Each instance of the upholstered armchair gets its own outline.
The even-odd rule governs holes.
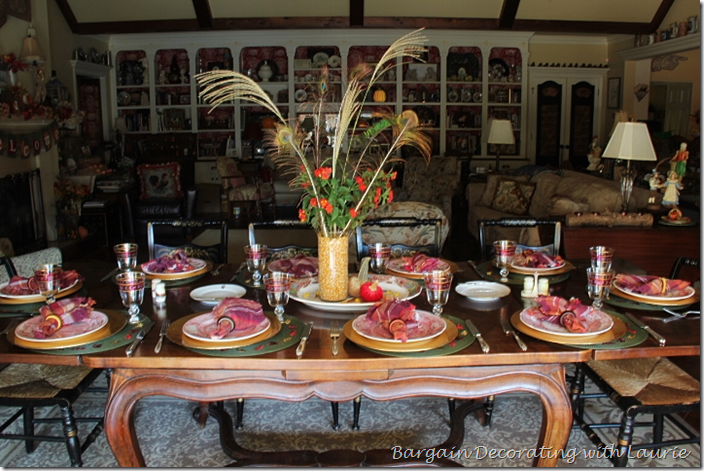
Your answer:
[[[433,156],[429,164],[420,156],[411,156],[406,160],[403,170],[403,186],[398,192],[397,201],[414,201],[430,203],[441,208],[446,218],[451,221],[452,215],[452,200],[457,191],[460,178],[460,173],[458,167],[457,157],[447,156]]]
[[[191,219],[195,217],[196,200],[197,192],[192,183],[193,173],[192,169],[184,172],[180,163],[176,162],[145,164],[138,165],[136,171],[140,189],[138,199],[128,193],[123,194],[123,210],[127,212],[127,234],[138,243],[146,244],[147,222],[161,219],[170,220],[182,218]]]
[[[218,173],[221,179],[223,192],[227,206],[227,214],[231,215],[233,206],[239,206],[249,213],[253,204],[256,216],[261,219],[263,215],[263,202],[271,205],[275,216],[275,209],[276,201],[271,168],[263,166],[261,172],[249,172],[239,169],[235,159],[228,157],[218,157],[216,162]]]

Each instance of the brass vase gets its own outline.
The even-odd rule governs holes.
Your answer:
[[[344,300],[348,297],[348,265],[349,237],[335,234],[331,237],[326,237],[318,233],[318,251],[319,271],[318,275],[319,285],[319,291],[318,295],[321,300],[331,302],[336,302]]]

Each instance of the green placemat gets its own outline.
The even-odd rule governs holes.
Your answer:
[[[237,276],[237,282],[242,285],[248,288],[263,290],[265,289],[263,281],[259,287],[255,287],[252,282],[252,277],[248,270],[245,267]]]
[[[574,344],[569,346],[584,349],[618,349],[632,347],[640,344],[646,340],[648,336],[647,332],[645,330],[638,327],[626,316],[610,310],[601,310],[615,317],[626,323],[626,332],[619,338],[602,344],[582,345]]]
[[[208,350],[186,347],[190,350],[205,355],[223,357],[244,357],[260,355],[279,351],[297,345],[303,332],[304,323],[295,317],[284,314],[284,320],[281,325],[281,329],[275,336],[263,341],[248,346],[218,350]]]
[[[0,304],[0,317],[11,317],[21,315],[33,315],[38,313],[40,309],[45,304],[42,300],[41,302],[28,303],[24,304]],[[67,297],[84,297],[88,296],[88,290],[83,286],[81,289]]]
[[[421,352],[392,352],[382,351],[366,347],[360,345],[360,347],[366,350],[383,355],[399,357],[412,357],[419,358],[445,355],[457,352],[474,343],[475,337],[470,335],[463,320],[452,316],[442,315],[457,326],[458,330],[458,335],[456,339],[444,346]]]
[[[139,324],[127,324],[118,332],[104,339],[92,343],[79,346],[53,350],[31,350],[39,353],[61,355],[82,355],[106,351],[121,347],[126,346],[133,341],[135,336],[144,325],[154,324],[150,319],[146,318]],[[124,311],[126,317],[129,315]]]
[[[501,277],[499,273],[500,269],[494,265],[490,260],[476,265],[477,272],[486,280],[496,282],[501,282]],[[527,276],[533,278],[533,274],[527,274],[509,273],[508,278],[508,282],[503,282],[505,283],[517,285],[523,285],[524,280]],[[557,275],[541,275],[540,279],[548,279],[550,285],[551,284],[558,283],[567,280],[569,276],[569,272],[565,272]]]
[[[661,311],[665,308],[672,310],[684,310],[696,303],[691,303],[686,305],[670,306],[661,306],[647,303],[643,303],[623,298],[612,293],[611,293],[609,297],[604,299],[603,302],[614,306],[626,309],[648,310],[653,311]]]

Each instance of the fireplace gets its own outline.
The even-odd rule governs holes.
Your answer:
[[[38,169],[30,171],[6,176],[0,179],[0,222],[0,237],[6,237],[11,240],[15,255],[20,255],[47,247],[47,236],[45,222],[40,173]]]

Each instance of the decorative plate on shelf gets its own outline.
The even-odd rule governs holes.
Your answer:
[[[119,104],[122,106],[126,106],[130,105],[131,101],[131,94],[126,91],[121,91],[118,95],[117,99]]]
[[[313,56],[312,61],[315,66],[320,67],[327,64],[329,57],[327,53],[322,52],[318,52]]]
[[[297,102],[304,102],[307,98],[307,94],[306,90],[302,89],[297,89],[294,95],[294,96]]]
[[[337,55],[333,55],[332,57],[331,55],[327,61],[328,66],[332,67],[330,68],[335,68],[340,67],[341,62],[341,58]]]

